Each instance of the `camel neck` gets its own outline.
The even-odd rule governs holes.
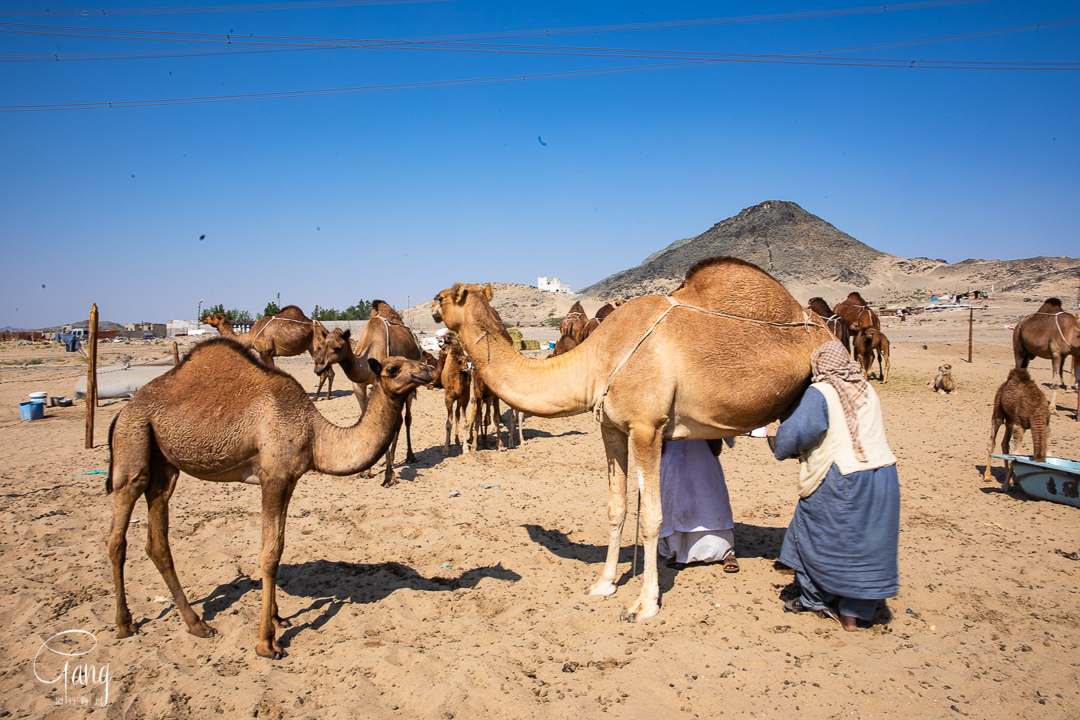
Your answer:
[[[313,458],[314,469],[332,475],[348,475],[366,470],[384,456],[402,421],[401,411],[404,404],[404,397],[390,396],[376,384],[363,417],[353,426],[345,428],[335,425],[316,412]]]
[[[580,346],[570,353],[543,360],[534,360],[523,357],[503,334],[473,324],[458,330],[463,348],[479,372],[480,376],[493,393],[516,409],[541,417],[566,417],[586,412],[592,409],[597,397],[597,373],[602,371],[603,362],[595,356],[594,349]]]

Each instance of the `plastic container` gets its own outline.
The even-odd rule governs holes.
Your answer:
[[[44,402],[29,401],[20,403],[20,416],[22,421],[29,421],[44,418]]]
[[[29,394],[31,402],[39,402],[44,403],[47,401],[48,393],[46,392],[34,392]]]

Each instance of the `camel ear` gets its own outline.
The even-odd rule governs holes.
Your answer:
[[[370,368],[377,377],[381,376],[382,370],[382,365],[377,359],[373,358],[368,358],[368,363]]]
[[[463,282],[459,282],[454,285],[452,290],[455,304],[463,304],[467,292],[467,285]]]
[[[490,301],[493,297],[493,290],[491,282],[489,282],[486,287],[484,291],[486,298]]]
[[[346,329],[342,332],[342,336],[344,340],[349,340],[351,336],[351,329]]]

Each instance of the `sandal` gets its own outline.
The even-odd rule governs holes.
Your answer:
[[[784,603],[783,611],[793,613],[811,612],[821,617],[831,619],[835,621],[843,626],[843,623],[838,615],[830,607],[816,608],[809,608],[804,605],[800,597],[796,597]]]
[[[726,573],[737,573],[741,570],[734,554],[731,554],[723,559],[722,563],[723,571]]]

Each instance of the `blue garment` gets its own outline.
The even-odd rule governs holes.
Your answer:
[[[898,588],[897,550],[898,546],[900,494],[896,465],[842,475],[834,462],[821,485],[808,497],[800,499],[783,542],[779,561],[795,569],[799,578],[810,580],[809,587],[804,584],[804,605],[818,608],[834,599],[841,603],[841,612],[868,620],[866,609],[853,603],[844,611],[844,599],[875,600],[894,596]],[[780,460],[798,456],[818,444],[829,430],[827,404],[821,392],[811,386],[804,394],[787,420],[782,423],[776,435],[775,457]]]

